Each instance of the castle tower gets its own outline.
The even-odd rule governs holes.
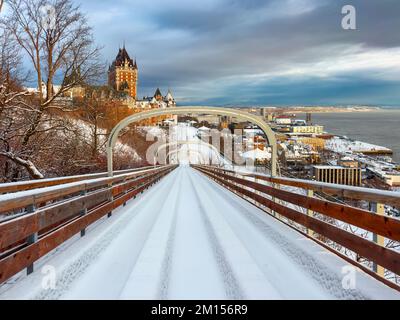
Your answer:
[[[136,100],[137,96],[137,91],[138,69],[137,65],[136,60],[131,59],[124,46],[121,50],[120,48],[116,58],[110,67],[108,73],[108,82],[109,86],[115,88],[113,89],[119,92],[125,92],[134,99]]]
[[[162,101],[163,99],[162,93],[161,92],[159,88],[157,88],[155,92],[154,97],[157,101]]]
[[[176,105],[175,99],[174,98],[170,89],[169,89],[167,94],[164,99],[164,100],[167,104],[167,106],[171,107],[175,107]]]

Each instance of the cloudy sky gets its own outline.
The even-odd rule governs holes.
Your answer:
[[[172,0],[76,0],[87,13],[98,43],[103,46],[104,59],[111,62],[124,40],[129,54],[136,57],[139,65],[139,96],[151,95],[158,86],[164,92],[170,87],[181,104],[224,105],[361,104],[400,105],[400,0],[394,0]],[[353,4],[357,10],[357,30],[342,30],[342,7],[347,4]]]

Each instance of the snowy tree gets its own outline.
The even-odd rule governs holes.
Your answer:
[[[22,168],[26,170],[31,178],[38,179],[43,178],[44,174],[39,170],[38,161],[48,161],[52,155],[47,142],[57,134],[75,130],[63,113],[73,111],[73,107],[65,103],[61,98],[65,92],[79,85],[96,81],[104,67],[99,61],[99,48],[94,46],[91,28],[87,25],[87,20],[78,7],[73,4],[71,0],[56,0],[49,2],[41,0],[6,0],[9,10],[7,16],[1,18],[1,28],[4,32],[1,36],[2,67],[1,90],[1,133],[0,157],[6,158],[6,168],[11,163],[15,172],[7,179],[16,180]],[[17,76],[17,68],[20,64],[18,52],[24,53],[31,63],[38,90],[37,94],[31,95],[22,88],[22,82]],[[58,90],[54,89],[56,83],[60,84]]]

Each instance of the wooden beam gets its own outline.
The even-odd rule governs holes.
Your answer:
[[[230,170],[222,169],[215,167],[208,168],[218,172],[230,173],[247,177],[252,177],[272,183],[280,184],[300,188],[317,192],[322,192],[331,195],[335,195],[350,199],[360,200],[373,201],[400,208],[400,192],[396,192],[381,190],[359,187],[350,186],[333,184],[321,182],[298,179],[286,178],[279,178],[261,175],[237,172]],[[205,166],[196,166],[200,168]]]
[[[337,219],[350,224],[391,239],[396,241],[400,241],[400,219],[382,215],[377,215],[372,212],[361,209],[316,198],[310,197],[295,193],[275,188],[262,184],[222,173],[218,173],[218,176],[225,179],[242,185],[264,193],[290,203],[300,206],[309,210],[321,213],[332,218]]]

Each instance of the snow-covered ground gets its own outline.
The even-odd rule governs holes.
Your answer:
[[[21,273],[0,288],[0,299],[289,299],[293,298],[316,299],[400,299],[399,294],[360,271],[354,271],[354,289],[346,289],[346,276],[352,273],[352,267],[344,261],[220,186],[188,166],[181,166],[142,196],[129,202],[125,208],[118,209],[110,219],[105,219],[89,229],[85,238],[76,237],[36,264],[36,272],[28,277]],[[46,270],[56,270],[54,287],[47,288],[42,286],[48,276]]]
[[[75,126],[79,128],[79,133],[84,140],[91,145],[93,144],[94,126],[84,121],[74,119],[70,121],[75,125]],[[130,156],[134,160],[138,161],[142,160],[138,153],[133,148],[128,145],[124,144],[117,140],[114,152],[118,153],[122,156]],[[98,139],[98,143],[101,147],[101,151],[105,152],[106,145],[107,139],[107,134],[106,136],[107,131],[103,129],[97,129]]]
[[[388,148],[367,143],[359,141],[348,140],[338,137],[334,137],[326,142],[325,148],[332,151],[342,154],[357,152],[376,151],[391,151]]]

